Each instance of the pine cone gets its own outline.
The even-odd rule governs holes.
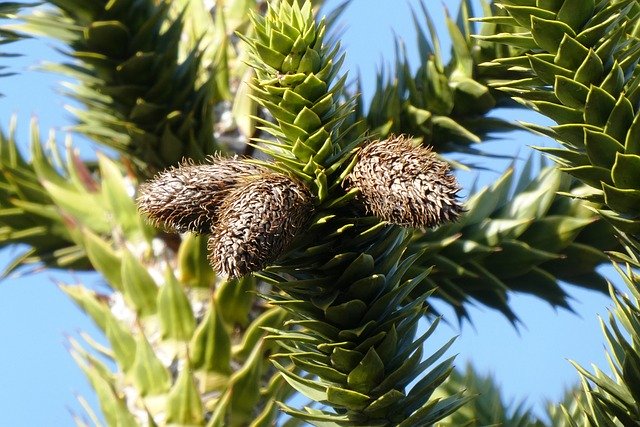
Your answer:
[[[236,158],[225,159],[212,156],[207,164],[194,164],[188,160],[178,166],[161,172],[150,181],[140,185],[137,202],[139,209],[158,225],[166,226],[179,232],[189,231],[203,234],[210,233],[218,215],[218,210],[224,199],[238,184],[241,180],[253,175],[258,175],[266,173],[268,169],[244,162]]]
[[[269,172],[258,177],[251,177],[245,180],[245,184],[233,190],[226,198],[219,210],[219,217],[208,243],[210,262],[215,270],[231,277],[239,277],[260,270],[277,259],[284,251],[310,218],[313,211],[312,195],[305,186],[284,175]]]
[[[430,149],[420,146],[415,148],[405,136],[392,136],[385,140],[371,142],[360,151],[358,161],[347,179],[347,184],[352,188],[360,189],[360,198],[366,210],[380,219],[397,225],[424,228],[434,227],[448,221],[455,221],[463,209],[456,196],[460,188],[455,178],[450,172],[448,164],[438,159]]]

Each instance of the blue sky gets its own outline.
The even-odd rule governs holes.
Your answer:
[[[80,394],[95,402],[87,382],[66,351],[67,336],[77,336],[82,332],[98,335],[89,321],[57,288],[56,282],[97,284],[100,278],[92,275],[69,275],[55,270],[18,278],[13,277],[0,282],[0,363],[3,370],[0,391],[0,425],[29,426],[51,425],[60,426],[74,425],[69,410],[82,412],[74,396]],[[539,410],[546,399],[558,400],[567,386],[576,382],[579,376],[566,360],[571,358],[586,366],[594,363],[605,369],[604,345],[597,314],[606,317],[609,298],[567,286],[577,315],[564,311],[557,312],[544,303],[527,296],[511,297],[512,306],[526,326],[517,332],[502,316],[487,309],[474,308],[470,311],[473,324],[464,324],[461,329],[444,325],[430,342],[434,346],[460,334],[451,352],[458,353],[458,366],[471,361],[481,372],[493,372],[508,399],[525,400]],[[376,0],[354,0],[342,18],[345,27],[343,46],[348,55],[345,67],[353,77],[359,72],[363,78],[365,99],[372,95],[376,69],[393,58],[393,34],[403,37],[413,63],[418,63],[409,5],[418,6],[418,1]],[[41,59],[59,58],[48,45],[33,40],[4,47],[5,51],[26,53],[26,57],[8,60],[22,75],[0,80],[0,91],[6,95],[0,102],[0,124],[6,132],[11,114],[18,114],[18,140],[26,146],[30,117],[37,117],[44,135],[51,128],[59,130],[59,141],[64,135],[63,128],[72,121],[63,108],[66,101],[60,94],[59,77],[26,69]],[[487,151],[526,156],[531,149],[526,146],[549,142],[522,132],[514,132],[504,139],[486,144]],[[479,177],[482,183],[490,183],[504,171],[508,162],[480,159],[490,170]],[[446,40],[441,2],[426,0],[442,36]],[[510,119],[544,122],[542,118],[530,113],[503,111]],[[0,267],[5,265],[11,257],[24,248],[0,251]],[[462,173],[459,178],[464,185],[476,178],[476,173]],[[81,152],[90,153],[92,147],[80,143]],[[329,0],[329,7],[340,2]],[[614,273],[608,275],[616,282]],[[458,5],[452,1],[452,10]],[[456,320],[449,314],[453,325]]]

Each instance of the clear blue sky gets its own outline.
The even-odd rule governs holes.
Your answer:
[[[56,288],[55,281],[97,283],[100,278],[90,275],[71,275],[55,271],[8,279],[0,283],[0,363],[3,369],[0,385],[0,426],[73,426],[69,410],[82,412],[73,395],[80,394],[95,402],[87,382],[65,349],[66,336],[78,336],[82,330],[98,336],[88,319]],[[610,302],[605,296],[568,287],[577,315],[564,311],[556,312],[546,304],[532,297],[518,296],[512,298],[512,306],[526,327],[517,332],[502,316],[487,309],[471,309],[472,326],[466,323],[461,328],[441,326],[431,344],[443,343],[453,335],[461,335],[451,351],[458,354],[458,366],[470,361],[482,372],[493,372],[508,399],[525,400],[539,410],[546,399],[558,400],[567,386],[576,382],[579,377],[566,359],[573,359],[586,366],[593,362],[605,369],[603,340],[596,314],[605,315]],[[345,28],[343,44],[348,56],[345,66],[353,77],[359,72],[363,78],[365,99],[371,98],[376,71],[383,61],[393,61],[393,33],[403,37],[414,64],[418,64],[409,5],[419,6],[417,1],[377,0],[354,0],[343,17]],[[0,80],[0,91],[6,95],[0,102],[0,125],[6,131],[11,113],[19,114],[18,139],[26,146],[30,116],[39,118],[44,136],[51,127],[60,130],[72,121],[63,108],[66,101],[60,94],[59,78],[32,70],[21,75]],[[41,58],[58,58],[47,45],[34,40],[4,47],[4,51],[23,52],[27,57],[8,61],[21,72]],[[518,131],[501,141],[487,144],[486,149],[492,152],[528,155],[527,145],[540,145],[548,142]],[[481,182],[490,183],[504,171],[507,163],[487,159],[484,165],[494,170],[480,175]],[[428,1],[432,15],[437,22],[442,38],[446,39],[441,2]],[[541,122],[542,118],[520,111],[515,118],[512,112],[504,111],[513,119]],[[4,266],[13,255],[24,248],[0,252],[0,266]],[[475,173],[460,174],[461,182],[468,184],[475,178]],[[81,143],[82,152],[89,153],[91,148]],[[329,6],[339,4],[338,0],[328,0]],[[457,7],[457,2],[450,2],[452,10]]]

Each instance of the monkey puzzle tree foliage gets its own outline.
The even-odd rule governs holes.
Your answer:
[[[471,301],[496,309],[514,323],[519,319],[508,303],[510,293],[527,292],[557,307],[570,307],[560,281],[611,294],[615,308],[603,330],[609,343],[612,377],[577,367],[584,386],[548,410],[552,425],[626,426],[639,424],[640,343],[639,268],[640,244],[640,77],[640,3],[636,0],[508,0],[484,5],[484,17],[473,19],[470,2],[462,1],[457,20],[445,17],[453,48],[450,60],[444,61],[437,34],[423,2],[414,14],[421,61],[414,73],[400,47],[390,76],[380,74],[370,107],[365,108],[342,68],[343,54],[332,28],[346,2],[323,18],[320,1],[250,1],[52,0],[21,12],[15,4],[1,3],[0,13],[19,24],[0,34],[8,40],[27,35],[56,39],[69,59],[43,67],[68,79],[67,94],[78,102],[73,130],[110,149],[93,160],[80,159],[70,144],[62,156],[53,134],[43,144],[36,122],[31,125],[30,156],[18,150],[13,128],[0,139],[0,245],[26,244],[28,249],[13,260],[5,273],[34,266],[95,271],[101,275],[109,291],[65,284],[62,289],[96,324],[109,342],[108,348],[91,339],[71,342],[72,354],[96,391],[101,411],[75,417],[78,425],[172,425],[176,426],[357,425],[546,425],[524,409],[505,406],[491,380],[453,368],[454,358],[445,356],[453,341],[434,349],[428,340],[440,319],[427,304],[430,297],[443,300],[463,319]],[[483,154],[476,144],[518,126],[487,114],[499,106],[517,106],[534,109],[556,121],[555,126],[524,125],[558,141],[562,147],[540,149],[557,163],[534,172],[528,162],[518,180],[510,169],[495,182],[460,202],[447,158],[452,153]],[[631,296],[613,288],[594,269],[612,259]],[[417,323],[426,319],[430,326],[420,331]]]

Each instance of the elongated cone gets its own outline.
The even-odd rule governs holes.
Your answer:
[[[420,146],[415,148],[405,136],[393,136],[388,139],[371,142],[360,151],[358,161],[347,179],[349,187],[360,189],[360,199],[368,212],[383,220],[399,225],[420,228],[431,228],[448,221],[456,220],[463,209],[456,196],[460,188],[455,178],[450,172],[448,164],[438,159],[430,149]]]
[[[236,158],[225,159],[212,156],[207,164],[194,164],[188,161],[159,173],[156,177],[140,186],[137,202],[139,209],[157,224],[165,226],[180,232],[190,231],[203,234],[210,233],[218,215],[218,210],[224,199],[238,184],[243,178],[268,172],[265,168],[244,162]]]
[[[251,177],[246,180],[245,185],[234,189],[226,198],[219,211],[219,217],[208,243],[210,263],[217,272],[232,277],[239,277],[262,269],[279,257],[310,218],[313,211],[312,195],[305,186],[282,174],[269,173],[258,177]]]

